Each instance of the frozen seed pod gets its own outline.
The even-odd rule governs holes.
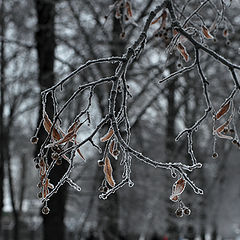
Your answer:
[[[191,210],[190,209],[186,207],[187,208],[184,208],[183,212],[184,214],[189,216],[191,214]]]
[[[216,159],[218,157],[218,153],[214,152],[212,156],[213,159]]]
[[[108,187],[106,186],[104,188],[103,186],[103,191],[105,194],[108,190]]]
[[[120,35],[120,38],[123,39],[124,39],[126,34],[124,33],[126,32],[122,32]]]
[[[228,128],[224,128],[223,133],[225,133],[225,134],[229,132],[229,129]]]
[[[113,151],[113,155],[116,156],[118,156],[120,153],[120,151],[116,149]]]
[[[42,209],[42,214],[46,215],[49,214],[50,210],[47,206],[44,206]]]
[[[104,192],[104,188],[105,187],[101,186],[97,189],[101,192]]]
[[[183,217],[183,209],[182,208],[178,208],[175,212],[176,216],[179,217]]]
[[[33,136],[30,140],[31,143],[33,144],[37,144],[39,139],[40,138],[38,138],[35,136]]]
[[[229,131],[230,133],[234,133],[235,132],[234,129],[230,129]]]
[[[178,63],[177,66],[178,68],[182,68],[182,64],[180,63]]]
[[[232,142],[233,144],[237,144],[238,143],[236,139],[235,138]]]
[[[104,160],[98,160],[98,166],[100,167],[104,166]]]

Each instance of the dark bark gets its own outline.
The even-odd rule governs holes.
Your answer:
[[[213,225],[213,227],[211,235],[211,240],[217,240],[217,229],[216,225]]]
[[[4,41],[2,37],[1,43],[1,47],[0,52],[1,52],[0,75],[0,81],[1,85],[0,90],[1,97],[0,108],[0,155],[0,233],[2,228],[2,224],[1,218],[2,220],[3,202],[3,198],[4,200],[3,193],[4,195],[3,190],[4,170],[4,159],[5,161],[4,154],[5,144],[4,121],[3,117],[4,107],[4,94],[5,88],[4,90],[5,80],[5,67],[4,46]],[[5,30],[4,11],[4,0],[1,0],[0,19],[1,32],[0,35],[4,37]]]
[[[13,238],[14,240],[18,240],[19,238],[19,212],[17,208],[16,207],[16,203],[15,198],[16,196],[14,192],[14,186],[11,169],[11,158],[9,150],[9,137],[8,137],[7,136],[6,151],[7,166],[8,174],[8,178],[10,194],[11,199],[11,203],[13,214],[14,223],[13,234]],[[8,135],[9,136],[9,133]]]
[[[38,56],[38,64],[39,70],[38,77],[38,81],[41,91],[54,85],[54,65],[55,41],[54,18],[55,20],[55,0],[35,0],[37,15],[37,31],[35,36]],[[50,209],[50,213],[47,215],[43,215],[44,237],[45,240],[63,240],[65,233],[64,218],[65,212],[66,194],[67,186],[63,185],[60,189],[57,194],[53,195],[50,201],[48,201],[48,206]],[[49,176],[50,181],[54,184],[56,184],[65,172],[68,164],[63,161],[64,163],[60,166],[55,167]],[[53,103],[52,99],[51,94],[48,94],[47,99],[46,106],[46,110],[50,118],[54,117],[53,116]],[[38,134],[39,142],[36,149],[35,156],[39,151],[40,147],[44,140],[46,136],[45,130],[42,126]],[[39,105],[39,117],[38,124],[41,120],[42,116],[42,110],[41,99]]]
[[[196,236],[196,232],[195,231],[194,226],[191,225],[189,226],[188,227],[186,235],[186,238],[190,240],[194,240]]]
[[[167,104],[166,129],[166,140],[165,144],[166,154],[166,162],[169,162],[174,161],[173,156],[173,155],[175,148],[175,124],[177,111],[176,106],[175,92],[176,88],[176,80],[171,80],[167,86],[168,93],[167,94]],[[171,203],[170,202],[169,197],[167,200],[168,217],[167,218],[167,234],[169,239],[174,240],[178,240],[179,238],[179,231],[178,226],[176,222],[176,217]],[[170,72],[172,72],[175,70],[175,66],[171,64],[170,68]]]
[[[201,240],[205,240],[206,238],[206,233],[205,226],[202,226],[201,229],[200,236]]]
[[[22,165],[21,170],[20,187],[19,205],[19,207],[18,207],[20,214],[22,211],[23,201],[24,199],[26,187],[26,179],[27,173],[26,175],[27,167],[27,160],[25,154],[23,154],[21,158],[21,163]]]

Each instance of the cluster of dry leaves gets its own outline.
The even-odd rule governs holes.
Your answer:
[[[115,185],[115,181],[112,174],[114,172],[113,171],[110,158],[109,155],[113,157],[113,158],[117,160],[118,156],[120,153],[120,152],[117,147],[118,144],[114,138],[114,132],[112,128],[110,128],[106,134],[101,138],[100,139],[101,142],[106,142],[106,147],[108,150],[105,154],[103,160],[99,160],[98,163],[98,164],[101,168],[103,165],[103,170],[105,177],[105,181],[102,182],[102,186],[100,186],[99,190],[102,192],[107,192],[108,189],[107,182],[110,187],[114,187]]]
[[[191,210],[187,207],[185,205],[181,199],[181,195],[185,189],[186,185],[186,180],[182,177],[181,177],[173,184],[172,189],[172,193],[170,197],[170,200],[178,203],[178,207],[175,213],[177,217],[183,217],[185,215],[189,215],[191,214]]]

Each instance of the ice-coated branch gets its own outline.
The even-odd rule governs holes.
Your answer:
[[[165,0],[161,5],[156,6],[155,10],[151,11],[146,20],[141,32],[135,42],[129,46],[125,54],[120,57],[115,57],[101,58],[88,61],[79,67],[52,87],[42,91],[43,119],[37,129],[36,136],[41,125],[43,125],[48,134],[44,142],[41,147],[39,154],[36,160],[39,168],[40,186],[42,192],[41,196],[42,202],[46,205],[48,200],[53,196],[64,183],[68,183],[72,187],[80,191],[80,187],[76,183],[72,181],[70,174],[74,166],[74,157],[78,153],[81,158],[85,159],[79,148],[89,142],[102,153],[102,159],[98,161],[98,165],[103,167],[103,179],[102,184],[99,190],[102,192],[99,197],[105,199],[123,186],[127,184],[131,187],[134,185],[131,179],[131,166],[134,161],[141,161],[155,168],[159,168],[169,170],[173,178],[178,177],[178,179],[174,185],[170,199],[175,202],[183,204],[180,196],[184,190],[187,183],[196,194],[203,194],[203,192],[189,177],[187,173],[202,167],[201,163],[197,161],[193,149],[193,134],[207,117],[211,110],[215,114],[211,101],[209,91],[209,83],[202,68],[200,58],[200,52],[205,53],[212,57],[220,63],[228,67],[231,73],[234,84],[234,88],[229,96],[223,103],[215,118],[219,118],[227,112],[233,99],[240,88],[239,82],[235,71],[240,70],[240,66],[234,64],[229,61],[214,51],[202,44],[192,33],[198,31],[193,27],[189,30],[186,26],[195,15],[201,19],[199,13],[203,7],[207,5],[210,1],[206,0],[202,3],[187,17],[182,25],[180,23],[174,11],[172,0]],[[128,98],[130,94],[127,83],[127,74],[129,67],[133,62],[138,60],[137,56],[143,51],[147,41],[148,32],[152,23],[157,15],[162,12],[166,13],[166,9],[169,12],[171,19],[169,20],[172,28],[176,33],[171,42],[171,46],[178,48],[185,60],[188,61],[189,56],[181,41],[182,38],[192,44],[195,51],[194,59],[192,64],[170,74],[158,82],[162,83],[196,68],[203,88],[203,94],[206,104],[205,113],[192,126],[185,129],[176,136],[176,142],[186,133],[188,152],[191,158],[191,164],[184,164],[181,162],[162,162],[161,159],[154,160],[146,156],[131,146],[131,127],[128,115]],[[56,97],[57,93],[57,89],[65,84],[77,74],[93,65],[101,63],[117,63],[117,66],[112,76],[100,78],[88,83],[80,85],[64,103],[60,109]],[[89,133],[81,142],[76,141],[79,128],[86,122],[91,125],[91,115],[90,110],[92,106],[92,99],[95,93],[95,89],[106,84],[111,86],[110,90],[106,90],[105,94],[108,100],[105,108],[107,113],[98,124],[93,131]],[[86,105],[82,111],[76,115],[73,123],[66,131],[62,130],[58,123],[63,114],[72,102],[76,101],[76,96],[81,95],[84,91],[89,91]],[[62,159],[68,161],[68,168],[55,187],[50,183],[49,174],[55,166],[61,164]],[[117,159],[121,151],[122,163],[124,170],[122,181],[115,183],[113,171],[111,164],[111,158]],[[134,125],[164,90],[164,87],[160,86],[159,91],[152,96],[135,120]],[[46,98],[49,93],[53,99],[54,115],[51,121],[46,110]],[[108,126],[108,132],[99,140],[105,144],[103,149],[93,140],[103,126]],[[232,114],[224,125],[214,129],[214,132],[220,136],[222,129],[229,124],[232,119]],[[208,32],[204,32],[205,36],[211,37]],[[145,90],[139,92],[140,97]],[[122,91],[118,92],[121,85]],[[118,100],[121,99],[120,107]],[[148,83],[143,86],[148,86]]]

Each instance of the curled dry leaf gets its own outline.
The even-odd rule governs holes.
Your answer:
[[[207,27],[203,25],[202,26],[202,31],[206,39],[213,39],[214,38],[210,33]]]
[[[152,21],[151,25],[156,24],[161,18],[161,16],[157,17],[156,19]]]
[[[51,127],[52,127],[52,123],[48,116],[46,112],[44,112],[44,118],[43,125],[47,133],[50,133]],[[61,139],[61,137],[56,128],[54,127],[52,131],[52,138],[53,136],[54,140],[58,140],[57,141]]]
[[[119,153],[119,151],[118,151],[116,142],[113,140],[112,140],[109,147],[109,152],[111,155],[113,157],[117,160]]]
[[[73,137],[76,137],[76,135],[74,131],[72,131],[70,132],[63,137],[59,142],[58,140],[58,144],[62,144],[66,142],[70,142],[68,141],[72,140]]]
[[[220,126],[214,131],[217,133],[221,133],[225,128],[226,127],[229,125],[232,119],[232,114],[227,121]]]
[[[84,160],[85,160],[85,159],[80,150],[81,149],[77,149],[77,151],[80,157]]]
[[[175,29],[173,29],[173,36],[177,35],[178,33],[179,32]]]
[[[132,11],[131,4],[128,0],[126,3],[127,14],[129,18],[130,17],[131,18],[133,16]]]
[[[186,49],[182,43],[178,43],[177,48],[180,53],[183,57],[186,62],[189,60],[189,56],[186,50]]]
[[[182,178],[179,179],[175,182],[173,186],[173,190],[172,194],[177,195],[183,194],[182,193],[184,190],[186,185],[186,181]]]
[[[228,140],[232,140],[234,138],[231,136],[222,134],[221,132],[218,132],[216,133],[219,138],[228,139]]]
[[[225,38],[228,37],[228,29],[224,29],[223,31],[223,35]]]
[[[217,112],[216,117],[217,120],[221,118],[221,117],[227,113],[230,107],[231,101],[228,101],[225,105],[221,107],[219,111]]]
[[[155,24],[156,23],[162,18],[162,22],[159,29],[162,29],[166,27],[167,12],[164,10],[162,14],[158,17],[152,21],[151,25]]]
[[[67,132],[69,133],[70,132],[75,131],[76,128],[79,122],[77,121],[75,122],[69,127]]]
[[[215,134],[220,138],[222,138],[232,140],[233,138],[234,137],[230,136],[222,134],[222,133],[224,130],[230,123],[232,119],[232,115],[231,115],[228,120],[216,129],[214,130],[214,134]]]
[[[68,133],[73,131],[74,132],[76,133],[79,129],[85,122],[86,120],[82,122],[82,123],[78,121],[74,122],[70,127],[69,126]]]
[[[166,26],[167,14],[168,13],[164,10],[161,16],[162,18],[162,22],[160,28],[161,29],[165,28]]]
[[[112,136],[114,132],[112,128],[110,128],[106,135],[105,135],[101,138],[100,139],[101,142],[104,142],[110,139]]]
[[[115,142],[116,141],[112,140],[109,146],[109,153],[112,154],[114,149],[115,143]]]
[[[170,200],[174,201],[178,201],[179,197],[179,195],[181,195],[184,190],[186,185],[186,181],[182,178],[178,179],[173,185],[172,189],[172,193],[170,197]]]
[[[114,187],[115,186],[115,182],[112,175],[113,170],[111,164],[110,160],[107,155],[105,159],[104,169],[103,169],[105,176],[106,180],[111,187]]]

